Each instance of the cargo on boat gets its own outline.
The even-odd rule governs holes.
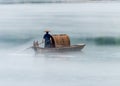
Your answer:
[[[65,34],[54,34],[56,35],[52,35],[52,37],[50,41],[51,41],[50,48],[46,48],[40,47],[38,41],[36,43],[34,40],[33,44],[33,48],[36,53],[51,52],[66,52],[75,51],[79,51],[84,48],[85,44],[81,44],[71,45],[70,42],[69,36]]]

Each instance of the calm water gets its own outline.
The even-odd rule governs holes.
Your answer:
[[[0,5],[0,45],[1,49],[0,58],[0,86],[119,86],[120,84],[119,79],[120,81],[120,68],[119,70],[120,62],[120,33],[120,3],[82,3],[80,4],[26,4],[4,5]],[[80,52],[67,53],[45,54],[40,54],[37,56],[35,56],[34,52],[30,49],[27,50],[25,49],[32,45],[32,40],[37,40],[41,41],[43,33],[46,28],[51,30],[51,34],[61,33],[65,33],[69,35],[71,39],[71,44],[85,43],[86,47]]]

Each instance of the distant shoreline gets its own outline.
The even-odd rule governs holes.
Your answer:
[[[82,0],[80,1],[52,1],[54,2],[50,1],[32,1],[28,2],[30,1],[26,2],[28,1],[24,2],[0,2],[0,4],[40,4],[53,3],[104,3],[102,2],[106,3],[109,2],[107,3],[112,2],[120,2],[120,1],[116,0]]]

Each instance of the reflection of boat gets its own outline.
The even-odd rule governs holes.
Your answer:
[[[36,53],[47,52],[66,52],[75,51],[79,51],[84,48],[85,44],[84,44],[70,45],[70,41],[69,37],[65,34],[61,34],[57,35],[52,35],[51,43],[51,47],[49,48],[45,48],[39,47],[39,46],[38,42],[34,42],[33,44],[33,48]]]

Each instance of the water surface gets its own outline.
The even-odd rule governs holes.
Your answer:
[[[120,62],[120,53],[119,55],[120,47],[120,39],[119,35],[120,31],[120,3],[82,3],[78,4],[24,4],[4,5],[0,5],[0,33],[1,31],[0,38],[0,45],[1,49],[0,58],[0,85],[3,86],[61,86],[81,86],[79,85],[86,86],[119,86],[120,84],[119,79],[120,81],[120,68],[119,70]],[[52,53],[46,54],[42,53],[36,56],[35,55],[32,49],[25,50],[32,45],[32,40],[37,40],[41,41],[45,29],[51,30],[51,34],[56,34],[65,33],[69,35],[71,40],[71,44],[85,43],[86,47],[80,52],[64,53],[58,53],[54,54]]]

